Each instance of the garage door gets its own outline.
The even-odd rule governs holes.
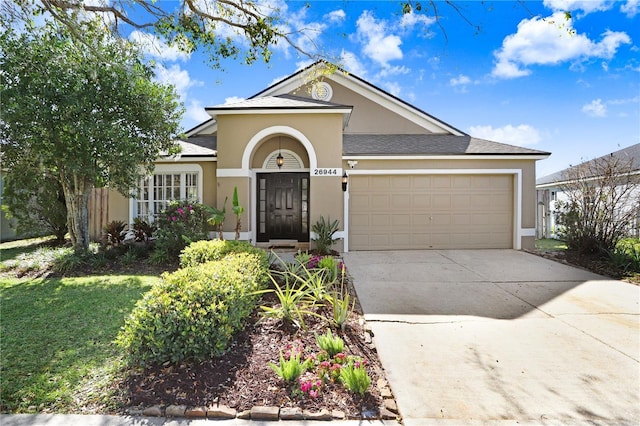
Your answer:
[[[513,244],[513,177],[509,175],[383,175],[363,176],[353,175],[349,178],[350,203],[349,208],[349,250],[416,249],[511,248]]]

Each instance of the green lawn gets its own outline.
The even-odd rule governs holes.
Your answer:
[[[59,250],[42,246],[46,240],[35,239],[0,244],[0,271],[6,271],[0,279],[0,412],[78,412],[78,407],[109,407],[113,404],[109,399],[109,387],[123,365],[120,353],[113,342],[126,317],[137,301],[159,278],[154,276],[136,275],[109,275],[62,278],[17,278],[11,275],[16,269],[9,266],[17,261],[22,264],[39,263],[33,259],[48,257]]]
[[[567,246],[565,242],[560,240],[554,239],[539,239],[541,240],[536,240],[535,245],[536,249],[541,250],[554,250],[552,251],[566,250]]]
[[[0,279],[1,324],[0,397],[3,412],[55,411],[59,413],[72,412],[76,406],[108,404],[105,387],[110,383],[121,364],[120,356],[113,342],[126,316],[140,297],[159,278],[146,276],[90,276],[86,277],[45,279]]]

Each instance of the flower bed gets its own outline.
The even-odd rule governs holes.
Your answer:
[[[390,398],[390,391],[385,387],[384,374],[376,352],[358,309],[350,310],[341,327],[334,327],[329,335],[335,311],[332,303],[312,303],[305,307],[301,322],[284,319],[278,315],[265,316],[266,309],[256,309],[249,319],[245,328],[236,335],[228,350],[220,356],[202,361],[165,362],[134,371],[120,387],[127,398],[127,407],[135,409],[153,406],[227,407],[245,414],[256,407],[277,407],[281,410],[300,409],[308,413],[329,412],[341,412],[348,418],[379,418],[390,414],[381,409],[384,404],[383,392]],[[282,301],[274,291],[262,294],[261,306],[277,309]],[[283,378],[282,369],[288,364],[298,364],[297,373]],[[315,274],[315,269],[298,268],[294,273],[308,276]],[[281,277],[272,282],[272,290],[285,285]],[[331,347],[340,347],[336,340],[342,340],[341,351],[333,353]]]

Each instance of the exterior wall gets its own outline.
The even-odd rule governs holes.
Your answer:
[[[89,216],[90,238],[96,242],[102,237],[102,227],[107,223],[114,220],[119,220],[129,224],[130,218],[131,199],[114,190],[101,189],[99,194],[94,194],[95,201],[90,205]],[[216,206],[217,187],[216,182],[216,163],[211,161],[204,162],[184,163],[185,164],[197,164],[201,166],[203,174],[203,203],[210,206]],[[179,163],[171,162],[170,164],[181,164]],[[166,163],[156,163],[159,164],[168,164]]]
[[[269,155],[280,148],[283,150],[289,150],[297,154],[301,159],[305,168],[309,168],[309,159],[308,154],[303,146],[296,140],[290,137],[285,136],[283,137],[273,137],[264,141],[264,142],[255,149],[253,158],[251,162],[251,169],[258,169],[262,168],[265,161]]]
[[[514,174],[514,205],[520,198],[520,204],[516,206],[521,220],[519,224],[515,222],[515,235],[520,234],[520,245],[522,249],[533,249],[535,242],[536,212],[535,165],[535,160],[501,159],[475,159],[471,160],[461,159],[412,159],[406,160],[400,159],[382,160],[357,159],[357,164],[352,170],[346,161],[342,164],[348,174],[364,174],[368,171],[384,170],[395,171],[408,171],[413,170],[428,174],[428,170],[454,174],[459,171],[490,170],[500,173],[506,172]],[[521,180],[521,193],[520,186],[517,181],[518,175]]]
[[[426,130],[412,122],[398,115],[357,93],[333,81],[327,81],[331,86],[333,90],[333,96],[330,102],[337,104],[352,106],[354,107],[347,126],[344,130],[345,133],[382,134],[424,134]],[[292,95],[306,97],[310,98],[311,88],[307,85],[291,93]]]
[[[242,238],[255,240],[255,170],[261,170],[265,158],[282,144],[282,148],[296,152],[302,159],[306,168],[312,167],[312,156],[317,162],[316,166],[320,168],[342,168],[342,130],[343,118],[342,114],[304,114],[222,115],[218,117],[218,193],[217,197],[218,205],[222,205],[225,196],[232,197],[234,186],[238,186],[239,203],[246,209],[242,219]],[[311,227],[321,215],[340,220],[341,228],[344,223],[343,193],[341,189],[341,176],[322,177],[314,176],[311,172],[310,177],[309,219]],[[311,153],[303,142],[287,132],[297,132],[309,141]],[[236,221],[227,219],[224,226],[224,232],[233,232]],[[250,156],[248,164],[241,163],[246,150]],[[230,203],[226,209],[230,212]]]

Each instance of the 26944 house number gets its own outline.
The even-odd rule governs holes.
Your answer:
[[[342,174],[342,169],[340,168],[314,168],[311,172],[311,176],[316,176],[320,177],[325,176],[327,177],[332,176],[341,176]]]

